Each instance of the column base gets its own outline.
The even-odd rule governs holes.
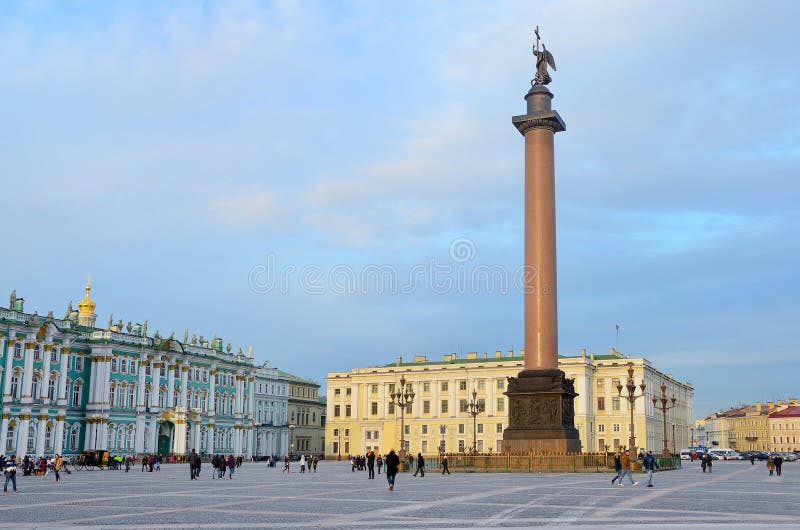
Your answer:
[[[535,452],[548,453],[581,452],[581,443],[578,431],[574,428],[574,414],[573,403],[576,396],[573,380],[566,378],[563,371],[555,369],[524,370],[515,378],[508,378],[508,388],[505,393],[509,398],[509,427],[503,432],[503,450],[510,452]]]

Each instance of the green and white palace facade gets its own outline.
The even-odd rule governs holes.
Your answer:
[[[225,453],[245,456],[282,455],[289,450],[287,419],[288,383],[268,362],[256,367],[251,348],[246,356],[240,349],[234,354],[221,338],[183,338],[148,336],[147,323],[124,326],[110,318],[106,330],[96,327],[95,303],[90,298],[91,286],[87,283],[85,296],[74,310],[71,303],[63,319],[24,312],[24,300],[12,293],[8,309],[0,308],[0,345],[3,394],[0,439],[3,454],[28,455],[73,454],[92,449],[103,449],[115,454],[185,454],[195,448],[199,453]]]

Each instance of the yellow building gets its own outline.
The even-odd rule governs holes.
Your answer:
[[[800,407],[797,403],[797,400],[791,400],[790,404],[769,414],[769,428],[771,440],[771,450],[774,451],[784,452],[797,451],[800,447],[797,442],[800,442]]]
[[[404,437],[409,451],[431,454],[441,450],[451,452],[471,450],[474,441],[478,452],[502,451],[503,431],[508,424],[508,399],[504,394],[508,377],[517,375],[524,365],[524,351],[503,353],[498,351],[492,356],[470,352],[464,359],[449,353],[440,361],[430,361],[424,356],[415,356],[412,362],[404,362],[400,357],[390,365],[354,369],[348,372],[329,372],[327,379],[327,414],[325,454],[330,459],[373,450],[383,453],[400,448],[401,413],[390,402],[390,395],[398,390],[402,376],[415,395],[404,416]],[[663,442],[661,410],[654,409],[651,397],[660,395],[660,384],[666,384],[668,398],[676,396],[676,407],[667,413],[667,445],[678,450],[688,445],[692,413],[692,387],[658,371],[647,359],[624,357],[612,349],[608,355],[582,354],[574,357],[559,356],[559,367],[571,378],[575,378],[575,388],[579,395],[575,402],[575,425],[580,434],[584,451],[598,451],[627,445],[630,414],[626,399],[619,397],[616,387],[618,381],[625,385],[629,361],[633,365],[635,383],[646,382],[645,397],[637,400],[634,410],[635,432],[638,446],[660,452]],[[474,421],[468,412],[473,390],[485,409]]]
[[[710,448],[729,448],[738,451],[786,451],[777,447],[798,447],[791,441],[793,436],[800,440],[800,433],[792,432],[791,427],[799,422],[789,418],[784,421],[782,412],[797,405],[797,399],[788,401],[768,402],[764,403],[758,402],[753,405],[745,405],[712,414],[696,422],[697,442]]]

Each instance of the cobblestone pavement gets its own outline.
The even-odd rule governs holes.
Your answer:
[[[200,480],[189,481],[188,465],[164,466],[161,472],[84,471],[65,476],[62,485],[55,485],[53,477],[19,477],[20,494],[0,496],[0,527],[35,528],[81,527],[212,528],[477,528],[558,526],[562,528],[645,525],[655,528],[707,528],[717,525],[732,528],[800,528],[800,462],[784,464],[784,477],[768,477],[764,463],[752,466],[747,462],[717,462],[713,474],[703,474],[695,463],[680,471],[656,473],[653,488],[645,488],[641,475],[635,475],[641,485],[611,488],[609,474],[428,474],[423,478],[400,474],[395,491],[389,493],[383,474],[369,481],[366,472],[352,473],[344,462],[321,462],[318,473],[300,474],[282,475],[280,467],[270,469],[264,464],[247,463],[231,479],[211,480],[211,466],[204,466]]]

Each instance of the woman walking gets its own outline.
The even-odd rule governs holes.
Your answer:
[[[63,458],[58,454],[56,454],[53,462],[53,466],[56,482],[56,483],[60,483],[60,471],[63,464]]]
[[[770,454],[767,459],[767,467],[769,472],[769,476],[773,476],[773,474],[775,470],[775,466],[774,457]]]
[[[399,462],[400,464],[399,458],[392,448],[387,455],[384,461],[386,468],[386,473],[388,484],[388,490],[393,491],[395,483],[395,478],[398,472]]]

